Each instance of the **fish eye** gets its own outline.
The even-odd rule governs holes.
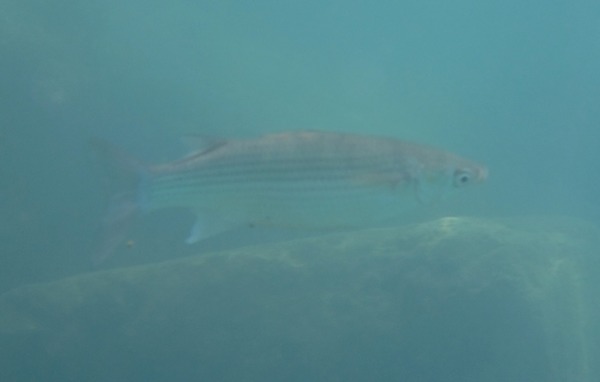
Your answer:
[[[461,187],[469,183],[471,179],[472,175],[470,171],[462,170],[458,170],[460,171],[456,171],[454,179],[454,186],[457,187]]]

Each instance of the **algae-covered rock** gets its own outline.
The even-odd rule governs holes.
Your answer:
[[[167,262],[80,275],[51,283],[21,287],[0,296],[1,380],[54,380],[138,381],[268,381],[598,381],[600,307],[593,294],[600,284],[597,229],[578,220],[538,219],[497,221],[457,218],[446,218],[418,225],[353,232],[201,255]]]

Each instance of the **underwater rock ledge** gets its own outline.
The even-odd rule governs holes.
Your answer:
[[[39,380],[49,375],[62,380],[185,380],[254,381],[275,380],[298,381],[316,380],[495,381],[596,381],[600,374],[594,359],[600,359],[600,304],[593,294],[600,284],[598,228],[576,219],[541,218],[502,220],[445,218],[421,224],[331,235],[201,255],[166,262],[79,275],[50,283],[21,287],[0,295],[0,379],[5,380]]]

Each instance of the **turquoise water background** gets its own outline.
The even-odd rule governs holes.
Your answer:
[[[598,173],[600,138],[600,3],[593,1],[299,1],[215,1],[86,1],[0,0],[0,291],[33,282],[47,281],[90,270],[90,256],[100,239],[100,225],[107,202],[101,172],[89,154],[88,139],[99,136],[113,141],[150,164],[176,158],[186,152],[177,137],[190,133],[240,138],[289,129],[317,129],[386,135],[436,145],[485,163],[491,172],[487,183],[441,205],[435,214],[487,217],[565,215],[600,222],[600,177]],[[111,266],[178,257],[198,251],[182,244],[194,217],[178,210],[149,216],[138,229],[139,245]],[[218,240],[205,246],[221,246]]]

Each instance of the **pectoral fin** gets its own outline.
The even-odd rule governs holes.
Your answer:
[[[205,215],[198,215],[195,222],[192,227],[189,235],[185,241],[188,244],[193,244],[219,234],[230,230],[234,228],[236,224],[225,220],[213,217],[209,217]]]

